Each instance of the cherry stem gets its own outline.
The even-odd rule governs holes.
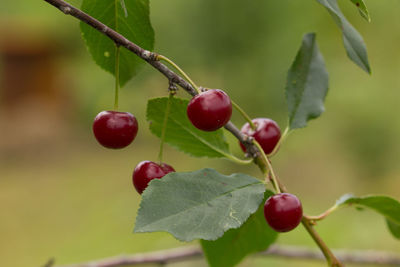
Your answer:
[[[162,164],[163,152],[164,143],[166,131],[168,119],[169,116],[171,103],[174,96],[174,94],[170,92],[168,99],[166,108],[163,121],[163,125],[161,135],[161,139],[159,152],[158,159],[159,163]]]
[[[271,157],[275,155],[280,147],[283,143],[290,133],[290,131],[289,127],[286,127],[286,128],[283,133],[281,137],[273,150],[269,155],[268,153],[268,157]]]
[[[232,105],[243,117],[249,124],[252,130],[256,130],[256,126],[246,112],[235,102],[231,100]]]
[[[338,209],[339,206],[335,204],[335,205],[330,208],[324,212],[319,215],[315,216],[303,216],[306,217],[310,222],[314,222],[322,220],[332,213],[333,212]]]
[[[281,191],[277,178],[270,162],[267,156],[263,150],[260,144],[255,140],[253,140],[254,145],[257,147],[260,152],[265,165],[267,166],[267,177],[271,182],[277,194],[281,193]],[[271,174],[269,175],[268,176],[268,171]]]
[[[190,84],[194,87],[198,94],[202,93],[201,92],[199,88],[185,72],[174,62],[168,58],[162,55],[157,55],[157,60],[163,60],[167,62],[173,66],[176,70],[183,75]]]
[[[115,52],[115,97],[114,106],[114,110],[118,111],[119,93],[119,71],[120,53],[120,47],[117,43],[116,45]]]

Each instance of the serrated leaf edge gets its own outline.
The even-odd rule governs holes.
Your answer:
[[[173,175],[173,173],[169,173],[162,178],[164,179],[154,179],[150,182],[148,186],[144,191],[142,195],[142,200],[140,203],[137,213],[138,215],[142,207],[142,203],[143,199],[147,197],[146,191],[150,192],[155,188],[150,185],[156,183],[161,183],[166,182],[165,178],[167,178]],[[138,230],[136,224],[135,225],[133,233],[137,233],[160,232],[164,232],[169,233],[179,240],[179,241],[186,242],[192,241],[196,239],[200,239],[201,238],[185,239],[177,237],[173,231],[164,230],[150,231],[142,230]],[[235,227],[223,230],[220,235],[219,235],[214,238],[206,239],[202,238],[203,240],[214,241],[223,236],[225,232],[231,229],[236,229],[242,226],[249,218],[253,214],[258,210],[260,204],[254,210],[252,209],[248,210],[249,212],[248,216],[242,221],[244,222],[237,227]],[[224,175],[229,178],[232,178],[237,175],[244,175],[252,179],[255,179],[254,183],[243,186],[238,188],[240,189],[252,186],[263,185],[262,182],[251,176],[246,174],[239,173],[235,173],[228,176]],[[216,170],[209,168],[205,168],[197,171],[195,171],[200,173],[206,171],[220,174]],[[262,195],[260,203],[263,201],[265,192],[266,190],[264,186],[263,187],[263,192],[259,194]],[[222,195],[230,193],[237,190],[232,190]],[[176,213],[172,215],[179,214]],[[202,204],[197,206],[204,205]]]

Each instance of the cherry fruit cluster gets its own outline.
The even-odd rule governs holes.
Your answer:
[[[101,111],[95,118],[93,124],[93,132],[98,142],[103,146],[107,148],[116,149],[124,148],[132,143],[136,136],[138,131],[138,123],[136,118],[130,112],[105,111]],[[134,186],[138,193],[142,194],[150,181],[156,178],[161,178],[170,172],[175,172],[174,168],[169,165],[164,163],[158,164],[151,161],[142,161],[135,167],[132,178]]]
[[[192,98],[187,107],[187,114],[188,118],[195,127],[203,131],[215,131],[226,125],[230,120],[232,113],[232,104],[230,98],[224,91],[217,89],[211,89],[200,93]],[[102,111],[95,118],[93,125],[93,132],[98,142],[106,148],[117,149],[123,148],[129,145],[136,137],[138,130],[138,124],[136,118],[132,114],[127,112],[107,111]],[[302,218],[302,207],[298,198],[292,194],[284,193],[279,193],[268,198],[264,205],[264,213],[267,223],[275,230],[279,232],[286,232],[295,228],[300,222]],[[243,125],[241,132],[246,135],[255,139],[267,155],[273,152],[281,137],[281,132],[277,123],[271,119],[265,118],[257,118],[252,120],[252,126],[249,122]],[[150,161],[142,161],[135,168],[132,176],[133,184],[138,193],[142,194],[152,179],[160,179],[170,172],[175,172],[173,167],[165,163],[157,163]],[[240,143],[242,150],[246,152],[245,146]]]

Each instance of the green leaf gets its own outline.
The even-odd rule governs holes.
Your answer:
[[[371,21],[370,15],[365,3],[364,4],[364,0],[351,0],[352,3],[356,5],[358,9],[361,16],[369,22]]]
[[[222,129],[212,132],[207,132],[199,130],[193,126],[187,117],[186,112],[187,106],[189,101],[187,100],[176,98],[172,98],[170,110],[165,136],[165,142],[178,149],[192,156],[199,157],[219,158],[224,157],[224,154],[230,154],[229,150],[229,146],[225,139]],[[164,116],[168,100],[168,98],[156,98],[148,101],[147,110],[147,120],[150,121],[150,131],[160,138],[163,125]]]
[[[395,238],[400,240],[400,224],[394,222],[388,219],[386,219],[386,222],[389,229],[391,233]]]
[[[336,205],[339,206],[343,204],[348,200],[356,197],[352,194],[346,194],[342,196],[336,201]]]
[[[288,105],[289,117],[289,126],[291,130],[304,127],[306,126],[309,120],[319,117],[324,110],[324,100],[328,91],[328,74],[325,68],[325,64],[316,42],[316,37],[314,33],[308,33],[303,38],[302,45],[288,73],[286,89],[286,96]]]
[[[386,196],[375,196],[355,197],[350,195],[346,195],[336,202],[337,205],[355,205],[372,209],[385,217],[390,231],[396,238],[400,239],[400,202],[390,197]]]
[[[85,12],[97,19],[124,36],[131,41],[145,49],[152,50],[154,46],[154,32],[150,22],[149,13],[149,0],[137,0],[133,1],[129,0],[83,0],[81,8]],[[114,42],[100,32],[94,29],[81,21],[81,30],[83,38],[94,60],[100,67],[114,75],[115,69],[115,53],[116,47]],[[120,85],[122,86],[134,76],[136,75],[144,61],[127,49],[121,47],[120,58]]]
[[[366,72],[371,74],[370,64],[369,66],[367,51],[364,41],[361,35],[357,31],[347,20],[337,4],[337,0],[316,0],[325,7],[331,15],[338,27],[341,29],[343,38],[344,46],[346,50],[348,57]]]
[[[250,216],[250,218],[239,228],[229,230],[220,238],[215,241],[211,241],[201,240],[201,244],[205,255],[208,261],[210,267],[232,267],[236,265],[248,255],[265,250],[276,240],[278,233],[270,228],[264,219],[263,205],[260,206],[256,213]],[[274,194],[270,191],[266,191],[265,199]]]
[[[258,208],[263,199],[265,187],[262,182],[250,176],[243,174],[235,174],[228,176],[223,175],[212,169],[203,169],[194,172],[178,173],[170,173],[161,179],[153,179],[143,194],[134,231],[139,232],[148,232],[165,231],[170,233],[181,241],[191,241],[195,239],[215,240],[222,236],[224,232],[230,229],[240,227]]]

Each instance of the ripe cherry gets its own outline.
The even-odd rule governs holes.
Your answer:
[[[230,119],[232,114],[232,105],[229,97],[224,91],[217,89],[213,89],[201,93],[193,97],[189,103],[187,109],[187,114],[189,119],[195,127],[201,130],[206,131],[213,131],[218,129],[225,125]]]
[[[280,232],[287,232],[292,230],[298,226],[301,221],[303,215],[301,202],[296,196],[288,193],[281,193],[275,195],[268,198],[264,205],[264,215],[267,222],[275,231]]]
[[[154,162],[150,161],[141,161],[135,168],[133,174],[133,183],[136,190],[140,195],[145,190],[151,180],[155,179],[159,179],[171,172],[175,172],[174,168],[167,164],[163,163],[160,165]]]
[[[274,149],[280,139],[281,135],[280,129],[277,123],[271,119],[265,118],[257,118],[252,120],[252,121],[256,127],[254,131],[248,123],[244,124],[241,130],[241,132],[248,136],[252,137],[260,144],[264,151],[267,155],[271,153]],[[244,145],[240,143],[240,145],[243,151],[246,152],[246,149]]]
[[[137,134],[138,128],[138,124],[136,118],[132,114],[127,112],[107,111],[102,111],[95,117],[93,125],[93,131],[96,138],[99,143],[105,147],[115,149],[122,148],[127,146],[133,141]]]

